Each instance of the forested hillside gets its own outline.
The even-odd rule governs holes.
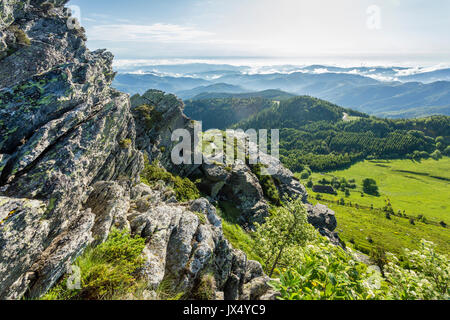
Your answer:
[[[190,100],[185,102],[185,107],[184,111],[186,115],[195,120],[202,121],[204,130],[215,129],[224,129],[228,128],[234,124],[248,118],[253,115],[267,108],[270,108],[274,103],[272,100],[260,98],[261,97],[252,97],[250,98],[218,98],[199,100]]]
[[[382,158],[392,159],[403,158],[419,159],[440,158],[442,154],[449,154],[450,117],[440,116],[407,120],[396,120],[376,118],[353,110],[343,108],[322,100],[306,96],[302,96],[275,102],[259,98],[236,98],[193,100],[186,102],[186,113],[195,120],[202,120],[204,129],[215,128],[224,129],[230,127],[246,129],[280,129],[280,151],[283,162],[293,171],[302,171],[305,165],[316,171],[322,171],[343,168],[361,159]]]

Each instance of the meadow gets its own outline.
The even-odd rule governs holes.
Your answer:
[[[307,179],[301,180],[305,185],[310,178],[316,185],[323,178],[330,180],[334,177],[350,180],[355,179],[356,189],[349,189],[350,193],[346,196],[343,191],[337,190],[337,195],[322,194],[318,195],[309,188],[310,201],[314,203],[320,202],[326,204],[335,211],[338,221],[338,230],[343,240],[366,253],[375,248],[381,246],[393,252],[400,253],[403,248],[417,248],[421,239],[431,240],[439,245],[439,251],[446,253],[450,252],[450,230],[447,225],[450,221],[450,158],[446,157],[438,161],[430,159],[419,162],[408,160],[377,160],[360,162],[345,170],[322,173],[314,173]],[[362,181],[367,178],[371,178],[376,181],[379,188],[380,196],[374,196],[362,193]],[[383,209],[389,201],[395,214],[387,215]]]

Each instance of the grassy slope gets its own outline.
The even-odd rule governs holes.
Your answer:
[[[436,222],[444,221],[449,225],[450,215],[450,158],[445,158],[439,161],[431,160],[425,160],[419,163],[408,160],[380,161],[367,161],[359,163],[346,170],[320,174],[315,172],[312,177],[315,183],[324,177],[329,178],[333,176],[356,180],[359,189],[352,191],[350,197],[346,197],[342,191],[337,196],[323,195],[323,199],[335,202],[328,205],[336,212],[342,237],[346,242],[353,238],[357,246],[366,250],[377,245],[382,245],[393,252],[400,252],[403,247],[415,248],[420,239],[427,239],[439,244],[441,252],[450,252],[450,229],[430,224],[424,224],[416,221],[416,225],[411,225],[408,219],[392,216],[391,220],[386,219],[385,214],[377,210],[354,208],[355,203],[367,207],[382,208],[385,204],[385,200],[389,198],[395,212],[404,210],[408,216],[424,215],[427,219]],[[361,197],[361,187],[363,178],[374,178],[379,185],[381,197],[367,196]],[[346,203],[351,202],[353,207],[335,204],[340,198],[344,198]],[[367,239],[370,235],[374,242],[372,245]],[[310,194],[313,198],[317,195],[309,189]]]
[[[264,264],[260,257],[255,254],[254,247],[255,245],[254,240],[250,234],[243,230],[241,226],[238,224],[237,220],[241,213],[232,203],[228,202],[222,201],[217,209],[217,212],[222,219],[223,232],[226,238],[231,243],[233,247],[242,251],[247,255],[249,259],[258,261]]]

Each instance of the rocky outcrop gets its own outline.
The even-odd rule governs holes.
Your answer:
[[[172,292],[183,292],[189,297],[195,297],[195,290],[202,278],[208,275],[213,276],[215,297],[230,300],[245,299],[257,299],[270,293],[269,279],[264,275],[261,265],[254,261],[248,261],[245,255],[232,247],[223,235],[221,219],[216,215],[216,209],[204,198],[187,203],[172,202],[170,189],[162,182],[152,188],[144,184],[139,184],[131,188],[118,182],[97,182],[93,187],[93,191],[86,203],[95,215],[95,222],[91,233],[99,239],[104,239],[112,226],[130,229],[132,233],[146,239],[146,246],[144,252],[146,262],[143,273],[148,281],[148,296],[152,297],[163,281],[168,281]]]
[[[171,136],[174,129],[185,128],[194,136],[194,123],[183,114],[184,107],[183,102],[172,95],[155,90],[150,90],[141,96],[137,94],[131,98],[132,106],[132,112],[135,118],[139,138],[138,139],[137,147],[145,152],[150,159],[160,161],[167,170],[177,175],[190,177],[194,180],[201,180],[199,186],[202,191],[210,196],[211,200],[223,200],[233,202],[241,212],[239,223],[246,229],[251,231],[256,223],[262,223],[269,214],[269,204],[265,197],[261,183],[249,164],[239,161],[231,165],[225,165],[211,161],[198,165],[184,165],[174,166],[171,160],[171,151],[173,147]],[[308,204],[308,195],[305,188],[293,175],[291,171],[286,168],[275,158],[266,154],[260,154],[260,160],[271,169],[272,179],[282,199],[295,199],[300,198],[308,206],[309,220],[323,235],[328,237],[336,244],[340,243],[339,237],[334,231],[336,227],[336,220],[332,211],[325,207],[313,207]],[[235,138],[248,140],[244,134],[236,132]],[[150,122],[145,120],[146,115],[159,121]],[[145,104],[147,109],[139,108]],[[226,162],[226,154],[223,161]]]
[[[68,12],[60,6],[67,1],[54,1],[51,14],[45,13],[41,7],[42,1],[2,1],[2,12],[10,12],[15,17],[2,24],[2,32],[14,23],[30,40],[30,45],[17,47],[15,52],[0,60],[0,162],[0,190],[1,200],[0,213],[2,220],[0,226],[0,298],[19,299],[25,294],[29,297],[36,297],[50,288],[66,270],[66,266],[94,239],[95,231],[105,227],[96,224],[96,208],[90,208],[86,202],[94,184],[98,181],[127,179],[131,183],[137,183],[144,158],[134,147],[135,133],[128,96],[110,89],[114,73],[111,66],[112,55],[104,51],[88,52],[79,31],[67,27]],[[127,139],[133,142],[125,148],[120,142]]]
[[[247,272],[247,265],[254,271],[256,262],[249,262],[243,253],[232,248],[223,235],[221,221],[216,215],[214,207],[205,199],[183,204],[177,203],[172,192],[161,183],[155,189],[139,183],[139,174],[143,166],[143,156],[135,144],[153,158],[155,148],[168,144],[167,136],[172,128],[185,126],[191,122],[170,106],[180,103],[176,98],[155,92],[150,102],[162,107],[152,112],[160,117],[154,131],[137,129],[140,138],[136,139],[135,121],[130,111],[129,97],[110,88],[114,73],[111,66],[113,56],[105,51],[90,52],[85,46],[83,31],[67,27],[68,11],[62,7],[68,1],[18,1],[6,0],[0,4],[0,220],[0,299],[36,298],[42,295],[58,281],[78,255],[90,244],[94,245],[105,241],[112,227],[128,230],[147,239],[144,253],[148,264],[144,271],[150,291],[156,289],[163,279],[170,278],[175,289],[190,294],[205,275],[211,274],[214,278],[214,288],[217,298],[236,299],[251,296],[244,293],[253,288],[249,283],[262,276],[262,272]],[[19,36],[25,43],[18,43]]]
[[[157,160],[169,171],[177,175],[190,177],[194,180],[201,179],[200,188],[214,200],[225,200],[233,202],[242,212],[240,223],[246,229],[253,229],[255,223],[263,223],[265,218],[269,215],[269,205],[265,198],[259,179],[252,171],[251,166],[241,161],[228,166],[206,161],[202,164],[174,165],[171,159],[171,154],[174,144],[171,140],[172,132],[176,129],[182,128],[188,130],[194,138],[194,122],[187,118],[183,112],[184,106],[183,102],[172,95],[155,90],[150,90],[142,95],[136,95],[131,98],[132,111],[135,118],[138,135],[137,147],[143,151],[153,160]],[[301,198],[306,201],[307,195],[305,188],[294,178],[293,174],[276,159],[264,153],[260,158],[274,169],[273,179],[282,198]],[[248,140],[245,135],[235,132],[235,138]],[[157,119],[152,122],[146,119],[147,114],[151,119]]]
[[[342,245],[342,244],[338,235],[334,230],[337,228],[337,221],[335,216],[335,212],[330,209],[326,206],[318,203],[315,207],[310,204],[306,204],[308,212],[308,222],[314,226],[319,231],[322,236],[329,238],[332,243],[336,245]]]

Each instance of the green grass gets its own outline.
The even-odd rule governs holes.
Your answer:
[[[217,213],[222,219],[222,224],[224,235],[235,249],[238,249],[244,252],[250,260],[254,260],[262,263],[262,259],[257,255],[255,253],[255,242],[250,233],[249,233],[242,229],[237,220],[242,213],[230,202],[222,201],[217,209]]]
[[[371,206],[372,204],[377,208],[382,208],[385,204],[385,200],[389,198],[393,207],[395,212],[405,210],[408,216],[414,216],[423,215],[427,218],[437,222],[444,221],[450,223],[450,158],[446,157],[438,161],[430,159],[419,162],[415,162],[411,160],[373,161],[366,161],[358,163],[347,170],[338,171],[322,174],[314,173],[312,177],[315,183],[323,177],[329,178],[333,176],[349,179],[355,179],[358,186],[356,191],[350,190],[351,194],[348,200],[365,206]],[[362,198],[360,194],[362,190],[362,181],[366,178],[372,178],[377,181],[379,187],[380,197],[366,195]],[[343,193],[339,192],[339,198],[343,196]]]
[[[311,199],[314,204],[318,202],[324,203],[337,213],[338,226],[337,230],[340,236],[349,246],[353,245],[349,242],[352,240],[356,249],[368,254],[371,250],[380,246],[393,253],[402,254],[404,248],[408,248],[415,249],[419,248],[421,239],[425,239],[434,242],[437,246],[437,251],[444,253],[450,252],[450,230],[437,226],[416,221],[415,225],[411,225],[408,219],[398,217],[392,215],[390,221],[386,218],[385,214],[379,211],[375,210],[356,208],[323,202]],[[372,243],[367,239],[372,239]]]
[[[445,253],[450,251],[450,229],[439,225],[439,221],[450,222],[450,158],[446,157],[439,161],[431,160],[423,160],[419,163],[408,160],[396,160],[390,161],[384,160],[360,162],[348,169],[326,173],[313,173],[311,177],[314,183],[324,178],[331,180],[332,176],[356,180],[357,189],[350,190],[350,196],[346,197],[343,191],[338,191],[338,195],[321,195],[323,200],[318,201],[314,198],[318,195],[308,188],[313,203],[321,202],[330,206],[336,213],[338,221],[338,230],[345,241],[355,240],[356,247],[366,251],[381,245],[391,251],[399,253],[404,248],[417,248],[421,239],[429,240],[438,244],[438,250]],[[379,187],[380,197],[365,194],[361,198],[362,182],[364,178],[372,178],[376,180]],[[396,215],[398,211],[405,212],[408,218],[391,215],[391,220],[387,219],[385,213],[381,210],[385,205],[388,198]],[[431,223],[425,224],[416,220],[414,226],[409,221],[411,217],[415,218],[421,214]],[[336,204],[342,197],[345,201],[345,206]],[[368,242],[367,238],[371,238],[373,243]],[[355,209],[355,203],[361,207]],[[374,210],[369,210],[373,204]],[[306,184],[307,179],[302,181]]]
[[[96,247],[88,247],[73,265],[79,269],[79,282],[80,288],[70,288],[67,286],[69,278],[66,276],[53,288],[45,295],[40,299],[45,300],[115,300],[128,299],[129,295],[138,296],[142,293],[146,286],[145,281],[140,280],[139,271],[144,265],[144,260],[142,256],[142,252],[145,246],[145,239],[138,237],[133,237],[126,231],[113,230],[108,237],[107,241]]]

